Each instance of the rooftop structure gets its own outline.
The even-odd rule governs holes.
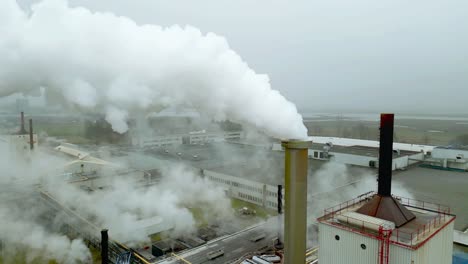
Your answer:
[[[344,263],[373,263],[384,264],[411,263],[440,264],[451,263],[451,257],[453,245],[453,232],[455,216],[450,214],[450,209],[446,207],[397,197],[391,195],[394,114],[382,114],[380,128],[378,192],[364,195],[333,208],[326,210],[324,216],[319,218],[319,241],[320,247],[319,260],[321,264]],[[361,251],[356,247],[360,242]]]
[[[455,216],[450,214],[450,208],[444,206],[406,198],[393,197],[411,213],[415,215],[415,219],[397,228],[393,222],[358,213],[357,211],[377,196],[374,192],[354,199],[325,210],[324,215],[318,219],[319,223],[319,238],[320,244],[319,259],[320,263],[374,263],[384,264],[415,263],[436,264],[451,263],[453,242],[453,231]]]

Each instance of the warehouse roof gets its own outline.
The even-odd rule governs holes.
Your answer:
[[[346,138],[330,137],[312,136],[308,138],[315,143],[320,143],[324,144],[330,142],[334,145],[347,146],[363,146],[379,148],[379,141],[367,140],[356,139]],[[432,151],[434,148],[434,146],[414,144],[403,143],[399,143],[393,142],[393,148],[408,151],[414,151],[419,152],[423,151],[425,153]]]
[[[332,145],[328,152],[334,153],[332,152],[339,153],[352,154],[361,156],[376,157],[376,159],[379,155],[379,148],[375,147],[356,145],[346,146],[336,145]],[[407,156],[416,154],[421,152],[405,150],[398,150],[394,149],[393,158],[397,158],[403,156]],[[327,148],[327,144],[313,143],[310,149],[315,150],[323,150]]]

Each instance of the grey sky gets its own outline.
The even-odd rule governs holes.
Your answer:
[[[107,11],[130,17],[139,23],[151,23],[169,26],[173,24],[196,26],[204,32],[211,31],[226,37],[230,44],[257,72],[269,74],[274,88],[279,90],[302,109],[307,108],[317,112],[354,110],[363,111],[389,111],[415,113],[468,113],[468,0],[411,1],[403,0],[382,1],[366,0],[341,1],[335,0],[321,1],[299,0],[294,1],[250,0],[199,0],[195,1],[183,0],[69,0],[74,5],[82,5],[96,11]],[[24,4],[35,0],[22,0]]]

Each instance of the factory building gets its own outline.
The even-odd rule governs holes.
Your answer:
[[[350,165],[377,168],[379,167],[378,156],[379,158],[379,148],[376,147],[355,145],[351,146],[344,146],[334,145],[330,143],[323,144],[315,143],[309,148],[309,158],[328,161]],[[392,170],[403,169],[411,165],[424,160],[424,153],[415,151],[394,149],[392,159]]]
[[[21,112],[20,124],[20,128],[18,132],[14,134],[9,136],[9,148],[11,156],[12,157],[19,161],[21,160],[28,159],[31,151],[37,147],[38,143],[38,138],[37,134],[33,133],[32,119],[29,120],[29,131],[26,130],[25,125],[24,113]]]
[[[145,147],[164,147],[175,146],[185,144],[197,145],[198,144],[206,144],[215,142],[219,142],[233,140],[240,140],[243,136],[243,132],[238,131],[234,132],[212,133],[208,133],[205,131],[198,131],[196,132],[191,132],[187,134],[174,135],[158,136],[148,136],[144,138],[137,136],[132,137],[132,143],[134,146]]]
[[[145,138],[133,137],[132,139],[132,143],[134,146],[147,147],[163,147],[175,145],[181,145],[183,142],[183,137],[179,135],[176,135],[172,136],[157,136]]]
[[[446,147],[438,147],[434,148],[429,159],[426,160],[425,164],[435,168],[450,169],[465,171],[468,171],[468,146],[448,146]]]
[[[272,210],[276,210],[278,205],[277,203],[278,199],[277,192],[278,187],[258,182],[243,178],[237,177],[222,173],[209,170],[203,170],[204,176],[209,180],[219,186],[221,186],[229,197],[241,200],[261,206]]]

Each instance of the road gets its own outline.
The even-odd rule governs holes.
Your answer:
[[[276,234],[266,231],[266,228],[271,225],[276,223],[276,219],[271,217],[268,221],[244,230],[231,235],[225,236],[221,238],[210,241],[205,245],[185,252],[178,253],[178,256],[193,264],[202,264],[206,263],[211,264],[224,264],[231,263],[237,260],[241,257],[261,250],[273,245],[273,240],[276,236]],[[208,259],[207,253],[220,249],[224,249],[224,255],[213,260]],[[157,262],[158,264],[179,263],[183,263],[183,261],[172,258]],[[257,242],[250,241],[249,239],[259,234],[265,234],[266,237]]]

